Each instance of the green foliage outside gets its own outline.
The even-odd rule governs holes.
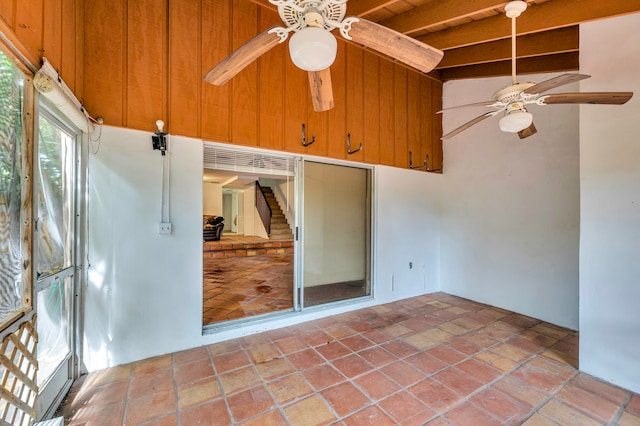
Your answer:
[[[22,108],[24,77],[20,70],[15,66],[7,56],[0,52],[0,320],[22,306],[21,270],[20,265],[21,255],[20,251],[21,243],[20,235],[21,191],[22,118]]]

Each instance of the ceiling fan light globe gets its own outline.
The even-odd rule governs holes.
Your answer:
[[[519,132],[527,128],[532,124],[533,120],[533,115],[525,111],[512,111],[499,120],[499,124],[500,130],[504,132],[515,133]]]
[[[320,71],[330,67],[336,59],[337,43],[336,39],[331,32],[323,28],[313,27],[307,27],[298,31],[291,36],[289,43],[289,50],[292,61],[298,67],[306,71]]]

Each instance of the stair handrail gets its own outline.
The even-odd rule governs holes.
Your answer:
[[[260,217],[263,224],[267,233],[270,234],[270,229],[272,214],[271,208],[268,203],[265,195],[264,190],[260,184],[256,180],[256,188],[255,205]]]

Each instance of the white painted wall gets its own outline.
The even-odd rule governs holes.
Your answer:
[[[580,110],[581,235],[580,252],[580,369],[636,392],[640,391],[640,140],[640,38],[637,29],[640,24],[640,13],[628,16],[581,25],[580,35],[581,45],[580,56],[581,72],[592,75],[591,79],[581,82],[582,91],[632,91],[636,94],[625,106],[583,106]]]
[[[170,137],[168,155],[171,162],[171,218],[174,233],[167,235],[158,235],[160,213],[162,157],[151,149],[150,133],[105,127],[98,153],[89,157],[89,279],[84,295],[84,361],[89,371],[167,352],[174,349],[191,347],[200,341],[202,283],[202,144],[179,137]]]
[[[442,236],[441,227],[441,203],[443,175],[419,171],[380,166],[375,169],[375,198],[374,222],[376,231],[375,242],[377,250],[373,261],[376,281],[375,296],[386,301],[396,300],[433,292],[440,290],[441,268],[440,244]],[[409,267],[410,261],[414,267]]]
[[[90,157],[89,278],[84,294],[84,363],[89,371],[293,324],[375,304],[384,303],[437,290],[440,232],[438,214],[438,196],[442,176],[385,167],[376,167],[374,219],[377,225],[374,278],[378,280],[375,299],[337,308],[313,310],[264,323],[253,323],[202,337],[202,239],[201,235],[202,195],[202,141],[174,136],[170,138],[172,221],[175,231],[170,235],[158,235],[157,230],[160,212],[161,182],[161,155],[151,149],[151,133],[104,127],[99,153]],[[420,266],[409,271],[407,263],[410,259]],[[395,291],[391,286],[391,277],[396,274]]]
[[[497,117],[487,119],[444,143],[442,254],[442,291],[518,312],[574,329],[578,327],[579,167],[578,106],[530,106],[539,133],[522,141],[516,135],[499,132]],[[510,84],[510,78],[491,78],[448,82],[444,86],[444,108],[490,99],[493,92]],[[483,106],[444,113],[443,122],[445,133],[487,111]],[[521,81],[543,81],[553,75],[524,76]],[[578,88],[575,84],[561,88],[567,92]]]
[[[222,200],[222,186],[220,183],[208,182],[203,182],[203,215],[212,215],[221,216],[223,215]]]

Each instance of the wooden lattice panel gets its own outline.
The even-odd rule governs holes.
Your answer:
[[[36,376],[38,365],[36,354],[36,349],[38,337],[35,324],[36,316],[34,315],[32,319],[26,322],[14,333],[7,335],[0,346],[0,425],[29,425],[36,417],[35,408],[35,402],[38,391],[36,381]]]

